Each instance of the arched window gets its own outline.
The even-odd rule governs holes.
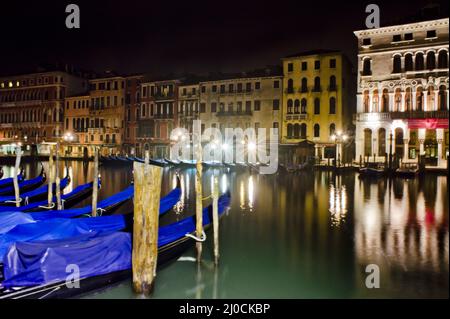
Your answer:
[[[443,85],[439,87],[439,110],[443,111],[447,110],[447,105],[446,89],[447,88]]]
[[[412,109],[412,97],[411,88],[407,88],[406,90],[405,97],[405,111],[411,111]]]
[[[405,55],[405,71],[413,71],[413,60],[412,55],[413,54],[409,53]]]
[[[336,114],[336,101],[335,97],[331,97],[329,101],[329,114]]]
[[[401,111],[401,107],[403,106],[401,104],[402,100],[401,95],[401,91],[398,87],[395,91],[394,100],[394,111]]]
[[[329,133],[330,139],[335,133],[335,124],[333,123],[331,123],[329,129]]]
[[[426,63],[427,67],[428,70],[432,70],[436,68],[435,52],[431,51],[427,53],[427,59]]]
[[[363,102],[364,112],[367,113],[369,112],[369,91],[364,91],[363,100]]]
[[[336,78],[333,74],[331,77],[330,75],[330,81],[329,85],[330,87],[329,86],[330,91],[335,91],[337,87],[336,86]]]
[[[315,98],[314,103],[314,114],[320,114],[320,100],[319,98]]]
[[[372,74],[371,71],[371,59],[369,58],[364,58],[363,61],[363,69],[362,74],[363,76],[367,76]]]
[[[302,78],[301,83],[301,92],[304,93],[308,91],[307,80],[307,78]]]
[[[364,128],[364,156],[371,156],[372,154],[372,132],[370,129],[366,128],[365,130]]]
[[[383,112],[387,112],[389,109],[389,96],[388,89],[384,89],[382,95],[381,107],[380,111]]]
[[[416,54],[415,59],[415,69],[416,71],[420,71],[424,69],[424,57],[423,53],[420,52]]]
[[[287,113],[290,114],[293,112],[293,101],[292,99],[288,99],[287,104]]]
[[[386,152],[386,131],[384,128],[380,128],[378,131],[378,156],[385,156]]]
[[[418,87],[416,91],[417,91],[416,96],[416,110],[421,111],[423,111],[424,101],[424,96],[422,87]]]
[[[300,138],[302,139],[306,139],[307,137],[307,125],[304,123],[302,123],[300,127]]]
[[[287,86],[288,93],[293,93],[294,90],[293,85],[293,81],[292,79],[288,79],[288,88]]]
[[[292,138],[293,136],[293,126],[292,124],[288,124],[287,127],[287,134],[288,138]]]
[[[379,112],[379,97],[378,90],[374,90],[372,100],[372,111],[375,112]]]
[[[438,68],[441,69],[447,69],[448,67],[448,52],[445,50],[440,50],[438,56]]]
[[[297,122],[297,124],[294,124],[294,136],[297,140],[300,136],[300,126]]]
[[[316,92],[320,92],[321,91],[320,78],[321,77],[315,77],[314,82],[314,90],[312,91]]]
[[[140,118],[140,110],[138,107],[136,110],[136,120],[139,120]]]
[[[320,126],[319,124],[315,124],[314,127],[314,137],[319,138],[320,136]]]
[[[299,113],[300,103],[301,102],[297,99],[296,98],[294,105],[294,113],[297,114]]]
[[[301,112],[302,114],[306,114],[307,112],[307,101],[304,97],[301,101]]]
[[[393,73],[400,73],[401,71],[401,56],[399,55],[395,55],[393,59]]]

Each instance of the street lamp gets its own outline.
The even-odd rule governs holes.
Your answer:
[[[342,131],[338,131],[337,133],[332,135],[331,138],[334,141],[335,145],[335,166],[340,166],[341,159],[340,161],[341,153],[338,151],[343,143],[348,140],[348,135],[342,133]]]

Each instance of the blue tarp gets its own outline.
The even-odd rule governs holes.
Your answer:
[[[13,183],[13,177],[9,177],[9,178],[0,179],[0,188],[1,188],[8,185],[8,186]],[[22,181],[24,177],[23,174],[20,174],[16,177],[18,177],[18,182]]]
[[[64,234],[60,234],[60,240],[51,240],[28,242],[17,242],[12,244],[4,259],[4,270],[5,280],[2,284],[5,288],[13,287],[41,285],[56,282],[66,281],[68,274],[66,266],[76,264],[79,268],[81,278],[90,277],[131,268],[131,251],[132,243],[130,234],[119,232],[108,233],[113,228],[110,223],[107,228],[100,228],[104,232],[99,234],[100,226],[93,232],[81,232],[77,233],[72,224],[69,229],[73,237],[70,238]],[[184,237],[188,233],[195,232],[195,216],[190,216],[180,221],[159,228],[159,235],[158,246],[160,247]],[[230,203],[229,195],[224,195],[219,198],[219,215],[223,214]],[[203,224],[207,227],[211,222],[211,215],[212,205],[203,209]],[[46,238],[42,235],[37,239],[57,239],[53,229]],[[89,218],[88,220],[101,220],[108,217]],[[67,223],[62,227],[67,227],[77,219]],[[118,215],[109,217],[123,216]]]
[[[4,273],[7,280],[2,283],[3,287],[16,286],[32,286],[38,284],[63,281],[74,271],[67,265],[75,265],[79,271],[80,279],[94,275],[99,275],[131,268],[131,259],[132,249],[131,234],[122,232],[107,233],[95,232],[62,240],[49,241],[30,243],[15,243],[8,252],[5,264],[9,265],[14,263],[15,267],[7,267]]]
[[[106,216],[91,218],[67,219],[69,218],[55,218],[38,222],[22,224],[16,226],[6,233],[0,236],[0,262],[2,262],[5,255],[11,245],[17,242],[36,241],[48,240],[63,239],[95,231],[118,231],[124,229],[126,225],[125,215],[113,215],[111,216]]]
[[[93,206],[89,205],[88,206],[57,211],[49,211],[29,213],[17,212],[0,212],[0,234],[4,234],[6,233],[18,225],[29,223],[33,223],[54,218],[69,218],[78,217],[85,214],[90,214]],[[123,191],[115,194],[101,201],[97,205],[98,209],[104,209],[116,205],[133,197],[134,193],[134,186],[130,186]],[[170,210],[180,199],[181,193],[181,188],[176,188],[167,195],[160,199],[160,215]]]
[[[41,183],[45,180],[45,175],[42,174],[32,179],[24,180],[23,180],[17,184],[19,184],[19,189],[23,188],[24,187],[35,185]],[[0,188],[0,193],[3,194],[8,194],[14,192],[14,186],[8,186],[6,187]]]
[[[49,205],[47,200],[44,201],[36,202],[26,205],[18,207],[12,206],[7,207],[3,206],[0,206],[0,215],[1,217],[1,212],[8,211],[8,212],[15,211],[27,211],[35,209],[39,207],[40,206],[45,206]],[[75,188],[70,192],[66,194],[62,194],[61,196],[61,200],[63,201],[71,197],[76,195],[76,194],[84,191],[89,188],[92,188],[92,182],[91,182],[84,184],[80,185]],[[53,202],[56,202],[56,196],[53,197]],[[100,186],[100,181],[99,184]]]
[[[26,198],[31,199],[34,197],[44,194],[48,192],[48,185],[44,185],[34,190],[20,194],[20,198],[25,202]],[[68,185],[70,181],[70,177],[64,177],[60,182],[60,189],[63,190]],[[0,205],[5,202],[8,201],[15,201],[15,196],[0,196]],[[56,183],[53,183],[52,188],[54,193],[56,190]]]

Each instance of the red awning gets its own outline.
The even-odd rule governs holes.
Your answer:
[[[408,119],[408,128],[413,129],[421,129],[419,128],[428,129],[444,129],[449,127],[448,119]]]

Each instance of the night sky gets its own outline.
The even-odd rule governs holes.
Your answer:
[[[111,1],[66,1],[0,1],[0,75],[15,74],[33,70],[39,65],[58,62],[71,64],[79,68],[96,71],[113,70],[122,73],[135,73],[148,72],[153,74],[227,72],[250,70],[280,63],[280,57],[297,52],[314,49],[340,49],[354,62],[356,55],[356,39],[352,32],[364,28],[366,4],[375,3],[380,6],[382,26],[396,23],[405,18],[416,15],[421,8],[428,4],[430,0],[366,1],[322,1],[318,0],[298,1],[249,1],[243,0],[175,1],[133,0]],[[81,12],[81,29],[66,29],[65,24],[65,6],[70,3],[79,4]],[[440,4],[442,16],[448,16],[448,1],[433,1]]]

